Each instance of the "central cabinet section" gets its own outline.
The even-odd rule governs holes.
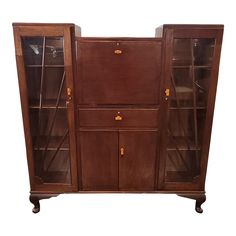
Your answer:
[[[157,189],[157,166],[159,157],[159,112],[161,49],[161,39],[143,39],[131,40],[127,38],[109,39],[85,38],[80,38],[77,42],[78,53],[77,57],[78,61],[78,84],[76,85],[79,95],[77,99],[78,111],[78,142],[81,171],[80,190],[91,191],[149,191]]]
[[[155,182],[155,168],[157,148],[157,132],[153,131],[138,131],[124,130],[114,131],[110,130],[92,131],[81,131],[81,159],[83,168],[82,169],[82,186],[83,190],[154,190]]]

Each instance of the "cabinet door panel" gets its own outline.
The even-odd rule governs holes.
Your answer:
[[[16,24],[14,27],[14,32],[16,51],[16,56],[20,91],[26,143],[31,187],[31,191],[62,191],[64,192],[77,190],[77,184],[76,155],[76,150],[74,120],[74,98],[73,95],[67,104],[67,86],[73,90],[73,58],[72,53],[73,47],[71,37],[74,25],[54,25],[49,26],[44,24],[40,25]]]
[[[33,146],[33,151],[35,179],[38,184],[56,183],[71,184],[70,154],[69,141],[69,130],[67,116],[66,101],[66,74],[64,68],[64,46],[63,48],[64,37],[45,37],[22,37],[22,42],[23,54],[25,65],[26,81],[28,92],[29,115],[30,123],[30,128]],[[54,67],[50,67],[50,65],[54,65]]]
[[[157,149],[157,131],[120,131],[119,136],[119,190],[154,190],[155,186],[155,169]]]
[[[215,95],[217,83],[217,74],[219,63],[220,49],[222,34],[222,30],[194,29],[176,29],[175,31],[167,30],[166,44],[170,44],[166,49],[166,65],[165,84],[166,88],[170,88],[170,97],[163,98],[163,110],[165,110],[163,120],[166,120],[163,130],[162,135],[163,144],[162,145],[160,167],[163,170],[159,176],[159,187],[170,190],[193,190],[204,189],[204,180],[206,172],[206,166],[210,141],[210,137],[213,114]]]
[[[161,41],[123,41],[118,42],[114,41],[78,41],[80,73],[80,86],[82,91],[80,95],[80,103],[87,104],[158,104],[159,92],[161,49]],[[120,54],[115,53],[116,50],[120,50]]]
[[[118,158],[117,154],[118,146],[118,136],[117,132],[107,131],[81,131],[80,134],[81,156],[82,176],[82,190],[118,190]]]

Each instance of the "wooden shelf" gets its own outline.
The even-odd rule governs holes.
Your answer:
[[[44,100],[42,105],[42,109],[56,109],[56,99],[47,99],[49,100]],[[41,108],[39,106],[39,100],[31,100],[30,103],[29,108],[32,109],[37,109]],[[58,109],[64,109],[68,108],[66,106],[66,100],[61,100],[59,103]]]
[[[44,65],[44,67],[49,68],[62,68],[65,66],[63,65],[55,65],[51,64],[53,65]],[[27,68],[42,68],[42,65],[26,65]]]
[[[172,68],[175,69],[188,69],[192,67],[192,65],[173,65]],[[193,68],[195,69],[202,68],[211,69],[212,66],[210,65],[194,65]]]
[[[172,106],[168,108],[171,110],[193,110],[191,109],[203,110],[207,108],[203,106],[201,106],[196,107],[190,106],[182,107]]]
[[[45,171],[41,179],[43,179],[43,182],[48,183],[70,183],[71,180],[70,173],[69,171],[47,171],[46,173]]]
[[[177,136],[179,137],[177,137],[169,138],[169,142],[167,146],[167,151],[174,151],[178,150],[183,151],[193,151],[200,150],[200,149],[199,145],[197,148],[193,141],[192,140],[182,137]]]
[[[62,137],[60,136],[51,136],[49,142],[47,149],[47,151],[53,151],[57,150],[58,147],[61,141]],[[48,138],[47,136],[39,136],[40,144],[38,148],[37,143],[34,147],[34,150],[39,151],[44,151],[46,147],[46,145]],[[65,139],[62,145],[59,149],[59,151],[69,151],[69,146],[68,139]],[[33,137],[33,140],[36,140],[36,137]]]
[[[197,182],[198,177],[197,175],[193,176],[193,173],[192,173],[185,171],[168,171],[166,172],[165,181],[168,182]]]

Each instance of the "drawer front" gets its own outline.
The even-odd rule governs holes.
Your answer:
[[[84,109],[79,109],[79,123],[81,127],[96,127],[94,126],[101,127],[155,127],[155,129],[158,125],[158,109],[86,109],[82,108]]]

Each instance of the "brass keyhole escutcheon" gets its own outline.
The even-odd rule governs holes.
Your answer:
[[[170,89],[167,88],[165,91],[166,98],[167,97],[171,96],[170,95]]]
[[[67,88],[67,99],[68,101],[72,99],[72,89],[71,88]]]
[[[123,156],[124,156],[125,150],[122,146],[120,149],[120,155]]]
[[[165,91],[166,98],[164,99],[168,100],[168,98],[170,95],[170,89],[168,87]]]

